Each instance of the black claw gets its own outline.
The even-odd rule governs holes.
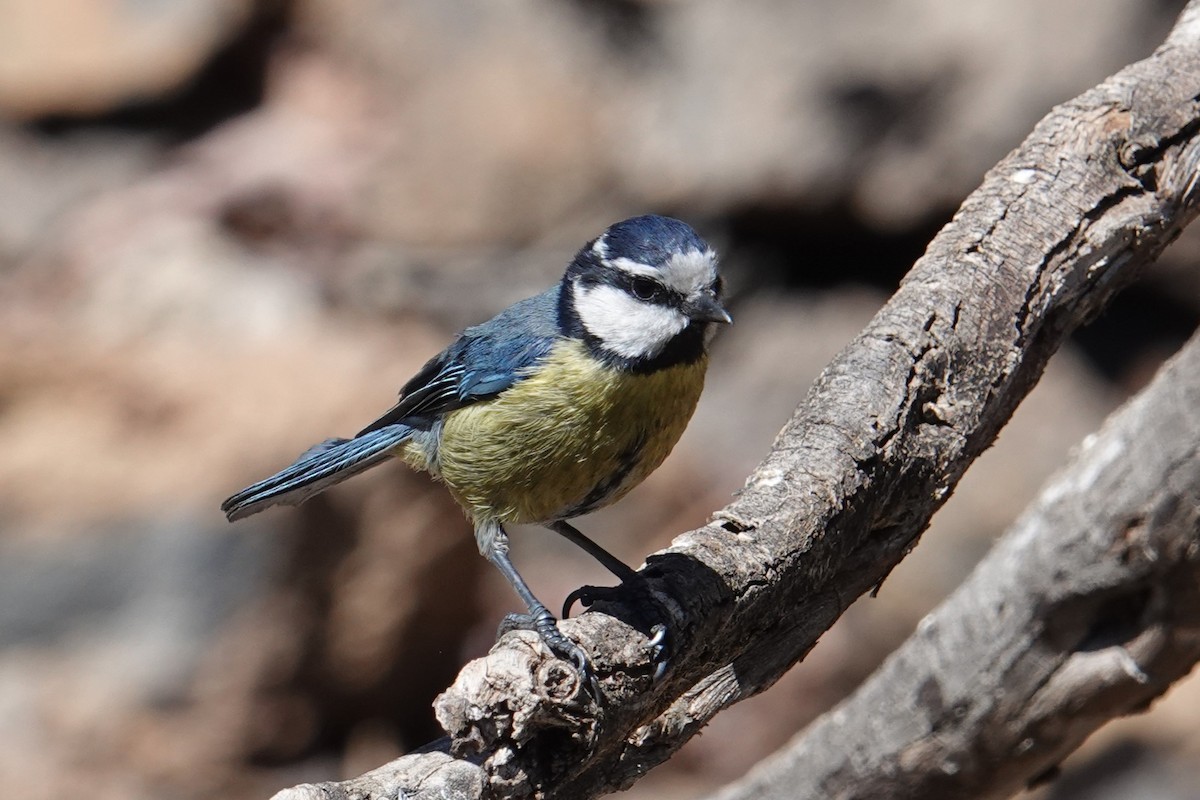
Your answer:
[[[572,606],[577,602],[581,603],[582,608],[587,609],[592,605],[596,598],[592,590],[604,587],[581,586],[567,595],[563,604],[561,618],[566,619],[570,618]]]
[[[628,599],[630,590],[635,592],[645,587],[638,579],[613,587],[594,586],[584,585],[571,592],[564,600],[562,618],[569,618],[571,609],[577,601],[585,610],[598,601],[614,601],[623,598]],[[638,626],[640,630],[648,631],[651,660],[655,667],[653,678],[655,682],[662,678],[669,664],[669,629],[663,622],[655,622],[647,627]],[[643,609],[648,606],[657,608],[658,604],[648,592],[643,591],[639,593],[645,596],[649,603],[638,605]]]
[[[665,625],[659,624],[652,629],[652,635],[648,644],[653,648],[658,648],[664,645],[666,640],[666,629]]]
[[[579,602],[584,609],[590,608],[596,601],[614,601],[621,598],[623,592],[627,591],[625,583],[615,587],[593,586],[588,585],[582,586],[571,592],[564,601],[562,618],[569,618],[571,609],[575,602]]]
[[[649,642],[652,654],[651,659],[655,666],[653,677],[655,683],[659,682],[665,674],[669,663],[668,630],[664,624],[657,624],[652,629],[652,635]]]

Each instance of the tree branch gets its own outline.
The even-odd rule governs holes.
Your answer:
[[[1105,721],[1144,709],[1200,660],[1200,352],[1198,333],[1143,392],[1110,418],[966,580],[852,696],[735,785],[715,795],[713,800],[1005,797],[1053,767]]]
[[[646,559],[647,590],[669,616],[673,660],[665,679],[655,684],[638,593],[624,603],[605,603],[562,627],[592,654],[606,693],[602,708],[585,697],[574,672],[528,636],[508,633],[485,658],[471,662],[435,704],[439,720],[452,737],[435,753],[408,756],[352,782],[297,787],[276,795],[280,799],[417,796],[453,785],[453,796],[587,798],[625,787],[673,753],[723,707],[767,688],[805,653],[856,597],[879,583],[909,550],[969,465],[993,440],[1067,334],[1098,311],[1171,241],[1196,213],[1200,125],[1200,2],[1193,0],[1160,50],[1046,116],[1022,145],[989,172],[863,333],[824,370],[738,498],[707,526],[678,537],[671,547]]]

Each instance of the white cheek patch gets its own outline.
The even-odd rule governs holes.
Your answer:
[[[599,340],[605,348],[625,358],[644,358],[656,356],[679,333],[688,325],[689,320],[677,310],[640,301],[618,288],[606,285],[584,286],[577,282],[573,286],[576,311],[585,329]]]
[[[716,278],[716,253],[711,250],[692,250],[687,252],[674,254],[662,267],[657,268],[626,258],[617,258],[605,262],[629,274],[649,277],[686,296],[695,294],[710,286]]]

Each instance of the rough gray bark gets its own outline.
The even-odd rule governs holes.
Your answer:
[[[802,800],[806,798],[1003,798],[1052,767],[1109,718],[1143,710],[1200,660],[1200,333],[1160,373],[1152,384],[1104,424],[967,579],[849,699],[827,714],[737,784],[715,795],[713,800]]]
[[[655,684],[637,596],[563,623],[563,629],[591,652],[606,695],[601,707],[582,694],[576,674],[527,635],[506,635],[486,658],[470,663],[435,705],[439,720],[450,735],[440,752],[405,757],[358,780],[293,788],[277,795],[278,800],[415,796],[587,798],[625,787],[669,756],[721,709],[768,687],[805,653],[856,597],[880,582],[910,549],[970,463],[991,443],[1068,332],[1098,311],[1173,239],[1196,213],[1200,125],[1200,0],[1192,0],[1165,44],[1156,53],[1050,113],[1021,146],[991,170],[863,333],[826,368],[737,499],[708,525],[678,537],[669,549],[650,556],[642,575],[669,618],[673,659],[665,679]]]

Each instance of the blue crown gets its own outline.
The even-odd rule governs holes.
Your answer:
[[[658,266],[664,263],[672,256],[683,252],[702,251],[710,249],[706,242],[687,224],[676,219],[655,215],[636,216],[614,224],[604,233],[609,259],[622,257],[651,266]]]

